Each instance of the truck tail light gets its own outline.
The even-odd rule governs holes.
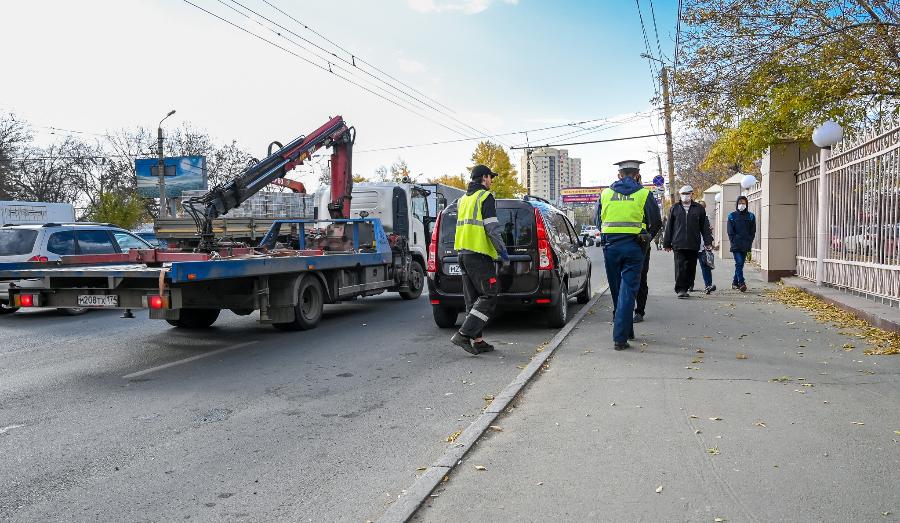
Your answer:
[[[40,296],[35,294],[21,294],[15,296],[14,300],[14,306],[19,307],[40,307]]]
[[[153,309],[169,309],[169,297],[162,295],[150,295],[144,297],[144,304],[146,308]]]
[[[534,208],[536,226],[538,247],[538,255],[539,259],[538,270],[554,270],[553,256],[552,251],[542,215],[539,209]]]
[[[440,223],[442,212],[439,212],[437,216],[430,243],[428,249],[427,272],[432,273],[437,273],[437,247],[439,236]]]
[[[29,262],[45,262],[49,261],[48,257],[44,256],[36,255],[26,260]]]

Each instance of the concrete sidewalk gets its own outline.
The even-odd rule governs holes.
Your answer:
[[[673,294],[673,266],[671,254],[653,251],[647,321],[636,326],[637,339],[630,351],[611,351],[611,304],[607,295],[559,348],[548,366],[498,422],[500,431],[489,431],[412,519],[426,521],[897,521],[900,510],[900,402],[900,357],[862,355],[863,346],[846,351],[844,345],[861,343],[832,327],[818,324],[803,311],[786,307],[762,295],[766,285],[748,271],[749,292],[730,291],[731,262],[721,262],[713,277],[721,290],[709,296],[701,295],[678,301]]]

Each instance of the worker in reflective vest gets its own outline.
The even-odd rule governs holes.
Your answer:
[[[509,258],[501,236],[501,231],[497,217],[495,199],[489,189],[496,174],[484,165],[476,165],[472,170],[466,195],[459,199],[454,248],[458,252],[463,284],[463,290],[466,307],[466,316],[459,331],[452,336],[451,342],[473,355],[491,351],[495,348],[482,338],[483,328],[495,311],[499,286],[495,261],[499,258],[505,266],[509,264]]]
[[[618,351],[629,348],[628,340],[634,338],[632,311],[639,288],[646,249],[650,241],[648,230],[658,230],[661,225],[660,213],[656,202],[647,189],[641,186],[634,178],[642,161],[630,160],[616,163],[619,167],[618,180],[602,192],[598,204],[596,218],[601,231],[601,245],[604,250],[604,260],[610,292],[614,303],[613,348]]]

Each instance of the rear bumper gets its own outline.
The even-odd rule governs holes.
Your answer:
[[[498,297],[498,310],[525,310],[551,307],[555,306],[560,298],[560,280],[555,271],[541,271],[538,287],[534,291],[527,293],[500,293]],[[465,302],[463,294],[453,294],[442,291],[434,278],[428,278],[428,288],[430,301],[433,307],[451,308],[461,310],[465,310]],[[539,303],[538,300],[550,300],[546,303]]]

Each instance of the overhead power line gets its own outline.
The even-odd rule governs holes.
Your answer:
[[[513,147],[510,149],[533,149],[543,147],[557,147],[579,145],[610,142],[630,140],[653,137],[665,135],[662,133],[658,133],[656,134],[652,134],[636,136],[624,137],[589,141],[541,145],[520,147],[520,146]]]
[[[664,55],[661,49],[660,41],[658,31],[658,29],[653,2],[653,0],[649,0],[649,4],[654,28],[654,32],[658,51],[660,59],[664,59]]]
[[[659,76],[656,71],[653,59],[653,53],[649,42],[640,4],[640,0],[635,0],[635,3],[639,17],[644,46],[646,54],[650,57],[647,60],[651,76],[651,80],[654,90],[655,96],[659,96],[658,80]]]

